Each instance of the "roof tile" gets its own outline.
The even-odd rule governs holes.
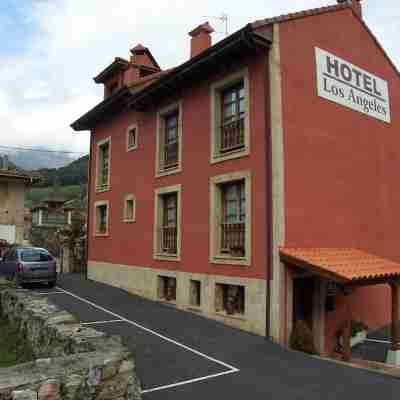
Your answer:
[[[291,248],[283,247],[279,249],[283,261],[290,262],[301,267],[308,268],[317,272],[319,271],[324,274],[341,281],[353,282],[385,278],[394,278],[400,276],[400,264],[357,249],[349,248]]]

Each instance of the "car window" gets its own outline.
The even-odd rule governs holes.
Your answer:
[[[25,262],[43,262],[50,261],[52,260],[52,256],[47,252],[43,250],[31,249],[27,249],[29,250],[23,250],[21,253],[21,260]]]

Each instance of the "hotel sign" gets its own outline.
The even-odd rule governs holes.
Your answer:
[[[390,113],[390,105],[388,83],[384,80],[340,58],[319,48],[315,48],[317,72],[317,87],[319,96],[332,101],[359,112],[389,123],[391,122]]]

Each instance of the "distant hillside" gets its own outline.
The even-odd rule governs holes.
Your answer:
[[[63,153],[40,151],[35,151],[17,150],[11,149],[6,151],[1,148],[1,154],[7,154],[10,160],[20,168],[26,170],[35,170],[45,168],[59,168],[68,165],[72,160],[69,154]],[[37,150],[43,150],[42,148]]]
[[[86,184],[87,180],[88,164],[89,156],[87,155],[78,159],[63,167],[59,168],[46,168],[35,170],[34,172],[39,174],[42,176],[42,180],[34,186],[38,187],[61,186],[66,186]]]

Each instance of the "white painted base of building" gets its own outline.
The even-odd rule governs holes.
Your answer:
[[[388,350],[386,361],[387,364],[398,366],[400,367],[400,350]]]
[[[171,304],[182,310],[193,312],[199,315],[222,322],[230,326],[256,334],[265,336],[266,328],[266,280],[262,279],[244,278],[217,275],[193,273],[189,272],[165,270],[146,267],[132,266],[93,261],[88,261],[88,278],[100,282],[124,289],[130,292],[154,301],[166,301],[160,298],[159,285],[159,277],[176,277],[176,301]],[[229,315],[216,311],[216,284],[242,285],[245,289],[245,313],[238,315]],[[190,286],[191,280],[201,281],[201,306],[194,306],[190,304]]]

